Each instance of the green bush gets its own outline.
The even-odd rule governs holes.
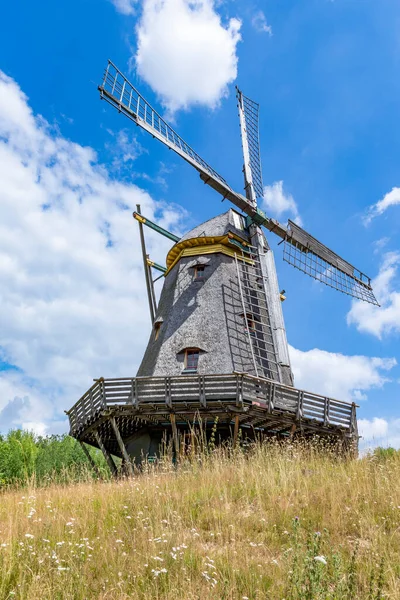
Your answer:
[[[90,464],[79,443],[73,438],[68,435],[36,436],[31,432],[20,430],[11,430],[6,436],[0,436],[0,488],[16,484],[24,484],[34,479],[39,484],[43,484],[49,481],[78,481],[92,472]],[[107,468],[103,456],[99,450],[88,447],[91,456],[101,472],[107,477]]]

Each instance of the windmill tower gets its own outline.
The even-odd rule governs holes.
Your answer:
[[[341,439],[346,445],[357,442],[356,404],[350,404],[295,388],[291,368],[274,257],[263,230],[276,234],[283,242],[283,258],[290,264],[319,281],[355,298],[377,304],[369,278],[290,220],[287,227],[264,214],[257,204],[263,194],[258,125],[258,105],[237,90],[237,95],[244,163],[243,167],[245,196],[237,192],[180,137],[150,105],[110,60],[99,88],[101,97],[143,129],[181,156],[198,171],[202,179],[236,207],[196,227],[180,239],[141,215],[139,210],[134,215],[139,223],[152,327],[149,342],[136,377],[119,379],[99,379],[68,412],[72,433],[78,440],[100,447],[114,471],[113,454],[121,457],[132,472],[132,458],[157,453],[162,436],[166,433],[172,437],[176,452],[179,446],[179,436],[186,433],[199,414],[210,422],[218,417],[220,439],[232,434],[236,439],[240,427],[250,438],[257,432],[284,437],[318,435]],[[152,263],[146,253],[143,225],[147,225],[175,242],[166,258],[166,268]],[[154,292],[152,267],[162,271],[165,277],[158,306]]]

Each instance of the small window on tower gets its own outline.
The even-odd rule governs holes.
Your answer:
[[[204,280],[205,272],[205,266],[201,265],[196,265],[194,269],[194,279],[199,281],[203,281]]]
[[[195,349],[186,349],[185,352],[185,367],[184,371],[186,372],[190,372],[194,373],[197,372],[199,356],[199,349],[193,348]]]
[[[154,324],[154,339],[157,340],[159,336],[160,331],[162,323],[162,321],[156,321]]]

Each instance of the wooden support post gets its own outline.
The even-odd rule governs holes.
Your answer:
[[[175,459],[176,461],[179,455],[179,445],[178,432],[176,424],[176,418],[175,414],[171,413],[170,415],[170,419],[172,431],[173,441]]]
[[[150,314],[152,325],[154,324],[155,314],[152,294],[151,285],[151,273],[149,277],[149,270],[147,262],[147,256],[145,242],[143,227],[142,222],[138,220],[139,227],[140,239],[142,251],[143,265],[145,273],[145,277],[147,293],[149,305]],[[138,215],[142,214],[141,213],[140,206],[138,203],[136,206]]]
[[[116,466],[111,456],[111,455],[105,447],[98,431],[94,429],[94,434],[97,442],[101,450],[113,475],[116,476],[118,471]]]
[[[290,440],[292,440],[295,432],[297,428],[297,426],[295,423],[291,426],[289,436]]]
[[[86,446],[82,440],[79,440],[79,442],[85,455],[94,471],[98,477],[101,477],[101,474],[98,468],[88,450]]]
[[[121,436],[114,416],[110,416],[110,421],[113,429],[120,449],[124,460],[130,475],[134,477],[134,471],[133,466],[131,460]]]
[[[240,420],[239,419],[239,415],[236,415],[235,417],[234,432],[233,444],[234,448],[236,448],[237,444],[239,429],[239,424]]]

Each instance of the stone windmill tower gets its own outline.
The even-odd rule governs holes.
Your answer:
[[[259,432],[281,436],[318,434],[342,439],[346,444],[358,440],[355,405],[296,389],[293,380],[282,311],[283,294],[279,289],[273,254],[263,229],[279,236],[283,242],[284,260],[319,281],[355,298],[377,304],[371,286],[370,279],[290,220],[287,227],[264,214],[258,207],[258,200],[263,196],[258,127],[258,105],[237,90],[237,94],[244,162],[245,196],[237,192],[173,130],[114,65],[109,61],[100,89],[101,97],[138,125],[182,157],[198,171],[202,179],[236,207],[196,227],[180,239],[141,215],[139,210],[134,215],[139,222],[152,326],[149,342],[136,377],[106,380],[100,378],[68,412],[72,434],[81,441],[101,447],[112,469],[112,454],[121,456],[132,471],[131,459],[143,455],[156,454],[162,435],[171,434],[177,452],[180,433],[184,436],[199,414],[211,423],[218,415],[221,438],[232,433],[236,439],[240,427],[250,437]],[[147,225],[176,242],[166,257],[166,268],[151,262],[146,253],[143,225]],[[160,299],[156,303],[151,267],[161,270],[165,277]]]

